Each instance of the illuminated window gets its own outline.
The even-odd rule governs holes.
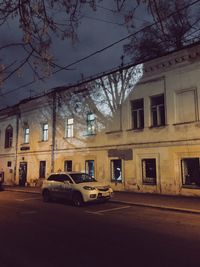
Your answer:
[[[39,178],[45,178],[46,170],[46,161],[40,161],[39,170]]]
[[[47,141],[48,139],[48,125],[46,122],[44,125],[43,123],[42,130],[42,141]]]
[[[69,138],[69,137],[73,137],[74,135],[74,119],[72,118],[68,119],[67,118],[66,128],[66,132],[65,136]]]
[[[151,118],[152,126],[155,127],[165,125],[165,116],[164,99],[164,95],[162,94],[163,95],[155,96],[151,97]]]
[[[10,125],[6,128],[5,133],[5,148],[9,148],[12,147],[13,133],[13,129],[11,125]]]
[[[182,181],[183,185],[194,186],[200,186],[200,159],[198,158],[185,158],[181,160],[181,165],[182,177]]]
[[[72,161],[71,160],[67,160],[65,161],[64,162],[64,171],[68,172],[72,171]]]
[[[111,160],[111,181],[118,182],[122,182],[122,163],[121,159],[117,159],[115,160]]]
[[[142,178],[143,184],[150,184],[155,185],[156,183],[156,159],[152,158],[150,159],[143,159],[142,162]]]
[[[132,114],[132,128],[135,129],[140,129],[144,128],[144,103],[143,99],[137,99],[139,100],[135,100],[131,102]]]
[[[95,134],[96,130],[96,121],[95,114],[91,113],[90,112],[87,116],[87,134],[90,135]]]
[[[25,128],[24,129],[24,143],[29,143],[29,128],[27,127]]]
[[[94,165],[94,160],[86,160],[85,163],[85,172],[91,176],[94,177],[95,173],[93,172],[95,172]]]

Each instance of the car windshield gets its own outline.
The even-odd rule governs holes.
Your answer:
[[[78,183],[91,182],[96,182],[96,180],[94,178],[87,174],[83,173],[72,173],[74,174],[70,174],[70,175],[74,181],[74,182],[78,184]]]

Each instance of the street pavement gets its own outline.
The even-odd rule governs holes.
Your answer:
[[[113,198],[109,201],[121,204],[125,204],[137,206],[153,208],[157,209],[168,210],[178,212],[191,213],[196,214],[200,214],[200,197],[175,196],[168,195],[164,195],[148,193],[123,192],[119,191],[115,191],[113,197]],[[16,191],[20,192],[29,193],[41,194],[41,188],[37,187],[30,187],[10,186],[4,186],[4,190],[9,191]]]

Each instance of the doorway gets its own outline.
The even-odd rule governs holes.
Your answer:
[[[27,162],[20,162],[19,169],[19,186],[24,186],[26,185],[27,177]]]

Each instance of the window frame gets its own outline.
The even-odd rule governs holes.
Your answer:
[[[111,159],[110,162],[110,172],[111,182],[120,183],[124,182],[123,181],[123,164],[122,159],[118,158],[114,158],[116,159]],[[117,162],[119,163],[120,161],[120,176],[119,174],[120,179],[117,178],[117,180],[114,173],[115,173],[114,166],[115,161],[117,164]]]
[[[25,126],[23,130],[24,132],[24,144],[29,144],[30,130],[28,126],[26,128]],[[28,129],[28,134],[27,132]]]
[[[46,161],[45,160],[41,160],[40,162],[39,160],[39,178],[41,179],[46,177]],[[43,162],[44,164],[42,167]]]
[[[88,160],[85,160],[85,173],[86,173],[92,177],[94,178],[95,176],[95,160],[90,160],[92,159]],[[91,173],[91,169],[89,165],[91,162],[93,166],[92,171]]]
[[[66,122],[65,133],[65,137],[68,138],[73,138],[74,136],[74,118],[67,118]],[[72,123],[69,123],[70,120],[72,120]]]
[[[198,188],[200,189],[200,157],[184,157],[180,159],[181,169],[181,179],[182,185],[183,187]],[[194,167],[195,163],[195,161],[198,162],[198,167],[197,171]],[[191,165],[192,160],[194,161]],[[185,178],[184,176],[185,174]],[[198,180],[199,178],[199,182]]]
[[[157,185],[157,180],[158,176],[157,169],[157,159],[155,158],[142,158],[141,161],[142,177],[142,184],[145,185]],[[149,177],[147,177],[147,172],[151,172],[150,168],[149,166],[149,171],[147,168],[149,164],[150,166],[150,162],[154,162],[155,165],[153,166],[154,168],[153,173],[154,171],[155,176]]]
[[[48,141],[48,137],[50,137],[48,135],[49,127],[48,123],[43,123],[42,126],[42,141],[45,141],[43,142]],[[47,128],[44,127],[47,126]]]
[[[158,94],[160,95],[155,95],[150,97],[150,101],[151,117],[151,127],[158,127],[165,126],[166,124],[165,106],[165,98],[164,94]],[[160,104],[159,102],[159,98],[161,98]],[[159,103],[156,103],[157,101]],[[154,101],[155,103],[153,103]]]
[[[94,113],[91,112],[87,114],[87,120],[86,118],[87,126],[87,135],[95,135],[96,133],[96,117]],[[91,120],[90,117],[92,116],[94,116]]]
[[[139,129],[143,129],[144,127],[144,98],[139,98],[141,99],[136,99],[131,101],[131,111],[132,125],[132,129],[136,130]],[[135,108],[134,106],[135,104]]]
[[[4,148],[10,148],[12,147],[13,137],[13,127],[10,125],[9,124],[5,130],[5,141]]]

